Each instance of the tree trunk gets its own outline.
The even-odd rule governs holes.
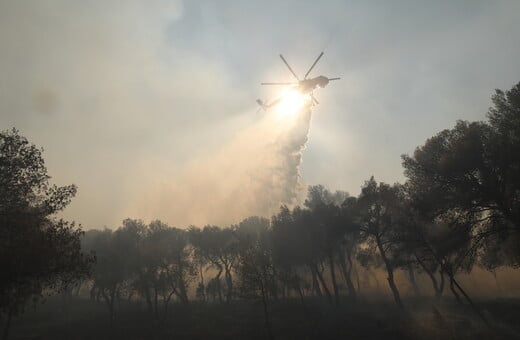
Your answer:
[[[232,295],[233,286],[232,279],[231,275],[230,270],[227,266],[225,269],[225,277],[227,286],[226,301],[227,302],[229,303],[231,301]]]
[[[77,298],[80,294],[80,292],[82,285],[83,282],[79,282],[79,283],[76,288],[76,292],[75,295]]]
[[[404,309],[404,305],[403,305],[400,297],[399,292],[395,284],[394,279],[393,273],[393,269],[388,269],[388,275],[387,279],[390,287],[393,294],[394,299],[397,305],[402,309]]]
[[[424,239],[425,244],[428,248],[440,266],[441,268],[440,272],[441,276],[441,285],[443,290],[444,285],[444,281],[443,272],[447,273],[450,279],[450,286],[456,286],[463,295],[474,311],[484,322],[488,326],[490,326],[488,321],[480,311],[479,309],[473,302],[469,296],[462,288],[455,279],[450,267],[448,267],[443,259],[437,255],[434,249],[430,246],[428,242]],[[452,290],[454,293],[455,291],[453,288]]]
[[[202,301],[205,302],[206,302],[205,286],[204,281],[203,271],[203,267],[202,262],[199,267],[200,277],[200,283],[202,286],[203,287],[202,292]]]
[[[439,272],[440,277],[439,292],[438,297],[442,296],[444,290],[445,284],[445,278],[444,273],[441,269]]]
[[[330,292],[327,286],[321,273],[315,264],[313,264],[313,267],[317,277],[322,286],[330,303],[332,304],[332,297]]]
[[[115,289],[111,292],[110,301],[110,324],[111,328],[113,326],[114,318],[114,304],[116,289]]]
[[[478,316],[482,319],[487,326],[490,327],[490,325],[488,321],[473,302],[472,300],[462,288],[455,279],[453,275],[451,275],[450,278],[450,284],[452,284],[462,293],[466,300],[474,310]]]
[[[97,287],[94,283],[90,290],[90,298],[91,300],[95,300],[96,298],[96,291]]]
[[[454,287],[454,281],[451,277],[450,279],[450,289],[455,297],[457,301],[459,304],[463,304],[463,303],[459,295],[456,291]]]
[[[168,306],[171,299],[175,291],[173,289],[164,300],[163,298],[164,308],[164,315],[163,320],[166,320],[168,310]]]
[[[297,283],[297,288],[296,286],[299,296],[300,300],[304,309],[304,311],[306,314],[307,316],[308,312],[307,305],[306,305],[304,296],[299,280]]]
[[[117,284],[110,289],[109,294],[110,295],[107,295],[104,288],[102,289],[101,293],[106,303],[109,310],[110,326],[112,329],[114,318],[114,304],[115,296],[117,288]]]
[[[386,268],[388,276],[387,279],[391,290],[395,301],[398,306],[402,309],[404,309],[404,305],[402,303],[399,292],[394,282],[393,267],[386,255],[384,248],[380,239],[377,235],[376,238],[377,246]]]
[[[496,287],[499,292],[502,292],[502,288],[499,283],[496,270],[492,269],[494,270],[491,270],[491,274],[493,275],[495,282]]]
[[[285,280],[281,283],[281,287],[279,288],[281,292],[281,296],[282,300],[285,300],[288,295],[290,295],[290,290],[288,290],[287,285],[285,281]],[[276,296],[275,299],[276,300],[277,300]]]
[[[435,294],[436,297],[440,297],[442,293],[441,289],[435,276],[435,273],[429,270],[424,263],[416,254],[415,257],[418,263],[426,274],[427,274],[431,281]]]
[[[156,285],[154,285],[154,313],[156,318],[160,317],[159,316],[158,307],[158,291]]]
[[[356,297],[356,291],[352,282],[351,277],[352,270],[353,264],[351,259],[350,254],[347,254],[347,258],[349,263],[349,267],[347,270],[345,257],[341,249],[338,249],[339,261],[340,267],[347,287],[349,291],[349,296],[353,299],[357,298]],[[358,290],[359,288],[359,282],[358,284]]]
[[[311,266],[311,272],[313,283],[313,290],[317,296],[321,298],[323,295],[320,288],[317,278],[316,270]]]
[[[177,277],[176,283],[179,289],[176,292],[176,294],[179,298],[182,304],[187,305],[189,301],[188,300],[187,291],[185,282],[183,274],[181,273],[178,278]]]
[[[222,273],[223,269],[221,268],[220,268],[218,273],[216,277],[217,281],[217,287],[219,302],[221,303],[223,302],[222,297],[222,290],[220,277]]]
[[[334,291],[335,302],[336,306],[340,306],[340,300],[339,291],[336,279],[335,268],[334,261],[332,253],[329,252],[328,257],[329,261],[330,273]]]
[[[356,278],[357,290],[358,293],[361,293],[360,279],[359,272],[356,265],[356,267],[353,266],[353,264],[352,262],[352,266],[354,269],[355,274]]]
[[[185,270],[184,267],[182,260],[178,257],[179,269],[179,273],[177,281],[178,281],[178,284],[181,302],[185,305],[188,304],[188,299],[186,285],[184,277]]]
[[[264,312],[265,324],[269,339],[274,339],[274,338],[271,327],[269,317],[267,305],[267,299],[266,292],[263,281],[264,280],[260,279],[260,285],[262,297],[263,310]]]
[[[409,280],[411,284],[416,296],[420,296],[421,295],[420,290],[418,286],[416,281],[415,276],[414,270],[412,265],[409,261],[407,271],[408,269],[408,274]]]
[[[280,292],[279,291],[280,289],[279,285],[279,281],[275,279],[273,279],[272,286],[272,294],[271,294],[275,301],[278,301]],[[278,277],[277,267],[274,265],[272,265],[273,277],[274,278]],[[286,289],[285,288],[285,282],[282,287],[282,289]],[[285,290],[283,292],[284,295],[286,293]],[[285,300],[285,295],[283,297]]]

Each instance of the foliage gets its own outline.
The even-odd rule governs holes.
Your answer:
[[[76,187],[72,185],[61,187],[49,184],[49,179],[42,155],[42,150],[31,144],[14,129],[0,132],[0,265],[3,270],[0,281],[0,313],[8,313],[8,319],[22,310],[27,301],[36,301],[47,291],[62,290],[88,275],[93,257],[82,253],[80,247],[80,238],[83,232],[75,224],[56,219],[55,214],[66,207],[76,192]]]
[[[496,243],[498,239],[517,239],[520,232],[520,82],[507,92],[497,90],[492,99],[494,106],[489,109],[487,122],[469,122],[459,121],[453,129],[448,129],[427,140],[425,144],[415,150],[413,157],[403,155],[403,161],[408,187],[416,208],[421,214],[432,220],[440,216],[450,224],[461,225],[465,223],[473,235],[474,249],[480,247],[482,242]],[[517,247],[506,250],[514,261],[505,261],[501,263],[516,266],[520,257]],[[513,242],[506,242],[507,246]]]

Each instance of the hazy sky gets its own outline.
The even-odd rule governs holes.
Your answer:
[[[301,184],[321,184],[356,195],[364,181],[374,174],[379,181],[403,181],[400,155],[411,151],[439,130],[453,126],[457,119],[484,120],[494,88],[508,89],[520,80],[520,1],[250,1],[0,1],[0,129],[17,127],[29,140],[45,149],[44,156],[54,184],[76,183],[80,192],[64,215],[83,224],[85,228],[116,227],[124,217],[150,219],[159,218],[173,225],[237,222],[244,214],[271,212],[264,206],[275,185],[296,185],[290,181],[270,181],[271,189],[259,190],[267,173],[274,168],[299,169],[294,160],[283,156],[288,142],[279,139],[286,132],[285,121],[267,120],[264,113],[257,113],[255,98],[272,98],[277,91],[259,86],[260,81],[292,80],[277,54],[283,53],[298,73],[303,74],[322,49],[326,53],[311,75],[339,76],[343,79],[315,93],[321,104],[313,108],[311,126],[301,166]]]

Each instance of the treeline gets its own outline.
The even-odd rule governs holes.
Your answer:
[[[354,277],[356,263],[367,268],[379,268],[385,271],[389,288],[397,306],[404,308],[399,289],[394,278],[396,270],[403,270],[414,287],[416,273],[426,274],[437,297],[448,289],[458,301],[474,304],[457,280],[457,274],[471,271],[477,265],[491,270],[503,266],[518,267],[520,263],[520,83],[507,92],[497,90],[485,122],[458,122],[453,128],[442,131],[429,139],[411,155],[402,156],[406,182],[402,184],[379,183],[372,177],[364,183],[357,198],[340,191],[330,192],[322,186],[311,186],[302,207],[283,207],[271,219],[252,217],[227,228],[212,226],[178,229],[155,220],[148,225],[138,220],[125,220],[117,230],[91,230],[84,234],[73,224],[56,220],[55,214],[68,204],[76,191],[75,186],[58,187],[49,185],[41,151],[13,130],[0,133],[0,259],[4,274],[0,282],[0,304],[2,316],[7,316],[7,331],[11,316],[22,310],[25,304],[44,293],[89,283],[90,298],[105,302],[113,320],[116,304],[123,299],[143,301],[157,317],[166,315],[172,298],[186,305],[193,297],[204,302],[228,302],[234,299],[261,299],[268,323],[267,305],[270,301],[290,297],[299,298],[306,309],[306,296],[315,296],[336,305],[355,299],[359,293]]]

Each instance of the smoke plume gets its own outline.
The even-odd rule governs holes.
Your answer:
[[[268,112],[261,120],[249,127],[241,130],[231,140],[215,150],[209,151],[191,160],[181,171],[161,180],[159,184],[154,186],[137,205],[129,207],[128,212],[132,214],[141,213],[138,217],[148,219],[158,218],[175,226],[201,225],[210,224],[227,225],[238,222],[247,216],[256,215],[269,217],[278,210],[281,204],[293,205],[297,203],[302,192],[300,169],[302,154],[308,139],[311,111],[306,108],[292,116],[281,116],[274,112]]]

